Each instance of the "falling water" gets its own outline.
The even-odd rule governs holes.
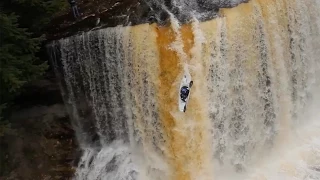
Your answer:
[[[316,138],[320,133],[319,113],[320,83],[320,18],[320,2],[316,0],[253,0],[228,9],[220,9],[216,18],[202,22],[197,21],[197,16],[191,17],[190,23],[182,24],[172,15],[170,25],[142,24],[137,26],[108,28],[81,34],[54,42],[50,50],[57,74],[61,76],[61,88],[74,125],[79,143],[83,152],[75,174],[75,179],[101,180],[105,179],[124,180],[143,179],[147,180],[242,179],[320,179],[320,141]],[[179,85],[184,73],[190,73],[194,83],[191,91],[190,100],[185,113],[178,111]],[[188,7],[185,2],[181,8]]]

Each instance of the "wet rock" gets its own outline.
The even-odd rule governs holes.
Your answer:
[[[39,101],[34,101],[27,106],[21,105],[13,112],[10,121],[17,134],[4,136],[1,140],[1,152],[6,154],[5,158],[10,160],[5,162],[6,171],[0,179],[28,180],[41,179],[53,179],[50,177],[60,177],[60,179],[71,179],[74,173],[73,162],[76,158],[77,143],[75,137],[75,133],[72,127],[70,119],[64,105],[55,101],[48,102],[45,104]],[[34,99],[39,98],[37,95],[37,87],[41,88],[44,95],[48,92],[48,95],[54,91],[54,96],[62,99],[59,91],[55,90],[59,88],[59,86],[55,88],[52,82],[47,82],[44,80],[38,84],[30,85],[31,92],[25,92],[31,96],[32,93]],[[19,98],[23,99],[26,97],[21,97]]]
[[[124,0],[120,1],[112,0],[108,1],[98,0],[93,1],[89,0],[87,1],[81,1],[78,5],[82,14],[81,19],[75,20],[72,17],[71,10],[69,10],[52,20],[52,21],[47,30],[47,34],[48,41],[54,40],[74,35],[83,32],[109,27],[114,27],[120,25],[126,26],[131,25],[135,25],[145,23],[156,23],[161,25],[165,25],[169,23],[169,12],[175,16],[181,23],[188,23],[194,15],[201,21],[203,21],[214,18],[217,14],[220,8],[230,8],[249,0],[222,0],[220,1],[204,0],[179,1],[179,6],[177,6],[175,0]],[[97,18],[101,21],[97,25]]]
[[[231,0],[221,0],[217,3],[218,7],[223,8],[231,8],[236,6],[242,3],[245,3],[249,1],[250,0],[237,0],[239,1]],[[210,0],[206,0],[208,1]]]

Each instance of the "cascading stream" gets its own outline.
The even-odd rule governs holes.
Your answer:
[[[316,137],[319,133],[319,113],[315,110],[319,108],[320,88],[320,2],[316,0],[252,0],[229,9],[221,9],[215,19],[202,22],[197,21],[199,14],[195,15],[189,24],[181,24],[173,15],[169,26],[159,26],[155,24],[143,24],[135,26],[107,28],[59,40],[52,45],[49,49],[57,74],[61,76],[61,85],[66,104],[72,117],[78,140],[83,152],[74,179],[85,180],[132,180],[136,179],[149,180],[157,180],[268,179],[320,179],[320,144]],[[178,111],[179,85],[185,72],[189,73],[194,81],[186,113]],[[183,1],[182,9],[189,9],[193,5]]]

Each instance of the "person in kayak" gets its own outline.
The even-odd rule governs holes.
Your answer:
[[[180,93],[180,97],[183,102],[186,102],[186,98],[188,97],[189,93],[189,88],[186,86],[182,86],[184,87],[181,87]]]

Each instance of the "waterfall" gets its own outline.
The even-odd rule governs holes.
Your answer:
[[[316,138],[320,131],[319,114],[317,110],[320,106],[320,78],[320,2],[316,0],[252,0],[232,8],[221,8],[214,19],[200,21],[198,15],[190,13],[191,21],[183,25],[171,12],[170,25],[144,24],[125,27],[121,26],[91,31],[53,42],[48,49],[57,74],[60,78],[62,93],[73,123],[82,153],[74,178],[78,180],[142,180],[249,179],[320,179],[320,142]],[[185,113],[178,111],[179,86],[184,73],[190,74],[194,83],[190,93],[190,100]],[[175,6],[188,11],[196,1],[173,1]]]

